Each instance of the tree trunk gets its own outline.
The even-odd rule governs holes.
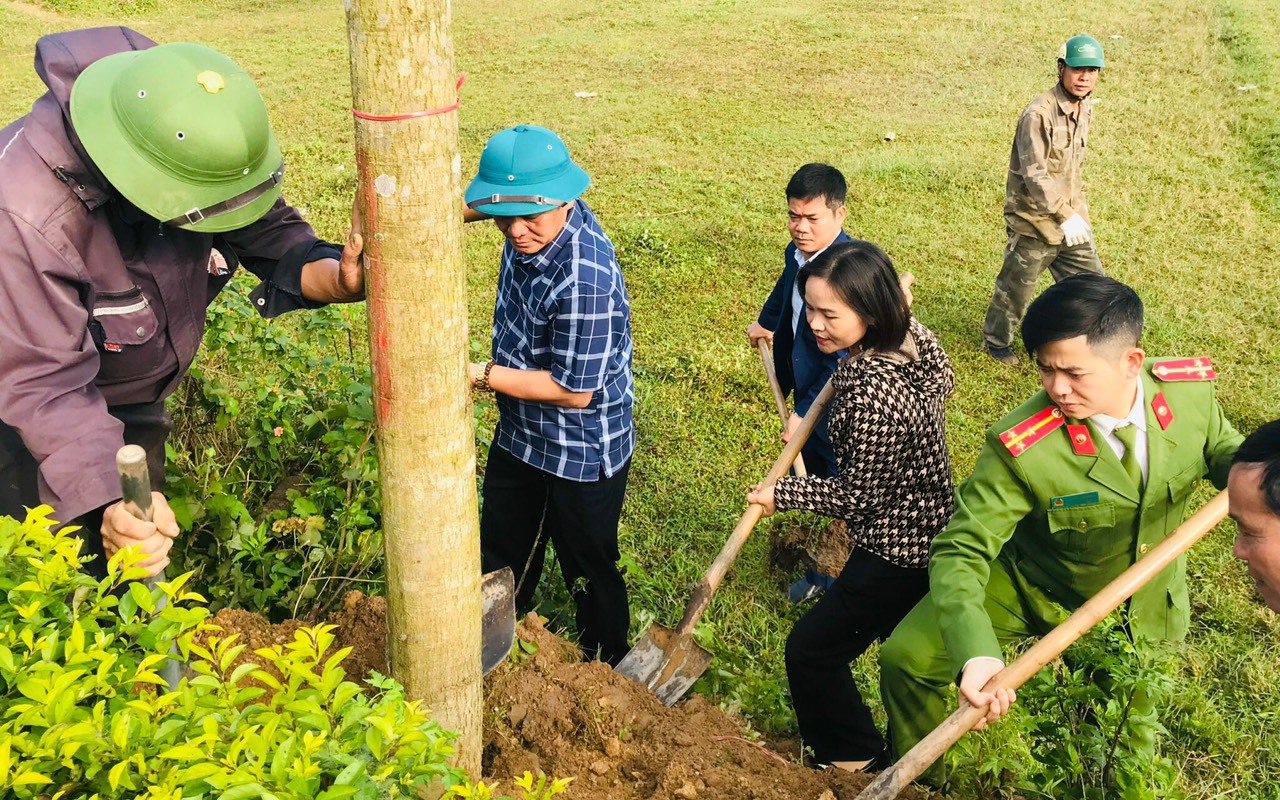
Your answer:
[[[468,337],[465,272],[463,268],[457,113],[448,111],[396,120],[356,118],[355,135],[359,187],[357,207],[363,219],[366,284],[388,582],[389,657],[392,674],[405,685],[409,697],[422,699],[442,726],[460,733],[458,766],[479,777],[482,702],[480,567],[472,406],[467,369]],[[397,117],[454,106],[457,98],[449,0],[346,0],[354,108],[366,115]]]

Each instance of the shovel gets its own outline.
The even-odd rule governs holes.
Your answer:
[[[151,486],[148,468],[146,451],[138,445],[129,444],[122,447],[117,451],[116,462],[121,484],[122,497],[126,510],[136,518],[148,522],[152,520]],[[181,663],[171,656],[176,652],[176,643],[170,657],[157,672],[165,683],[164,690],[169,691],[177,687],[181,674]],[[165,580],[164,570],[143,582],[149,590],[154,589],[157,583]],[[168,599],[162,596],[156,605],[156,612],[164,608]]]
[[[730,537],[691,596],[680,624],[673,630],[655,623],[615,668],[617,672],[650,688],[665,705],[671,706],[688,691],[708,667],[713,655],[695,642],[693,635],[694,628],[764,511],[764,507],[754,503],[749,505]],[[835,391],[829,379],[763,481],[772,486],[791,466]]]
[[[482,660],[483,674],[487,675],[506,658],[514,643],[515,631],[515,606],[514,602],[515,586],[513,572],[509,566],[484,574],[482,578]]]
[[[757,346],[760,352],[764,368],[781,422],[785,428],[790,416],[784,394],[781,389],[774,365],[772,351],[768,342],[763,338],[757,341]],[[797,455],[794,462],[794,471],[796,476],[802,477],[808,475],[802,455]]]
[[[514,578],[510,567],[484,574],[481,582],[482,602],[482,674],[487,674],[506,658],[513,645],[515,635]],[[117,452],[117,465],[121,483],[122,494],[127,510],[139,519],[150,521],[152,512],[150,483],[145,450],[137,445],[126,445]],[[181,664],[171,657],[159,672],[170,689],[176,686],[180,677]],[[148,588],[152,588],[166,577],[162,573],[145,581]]]

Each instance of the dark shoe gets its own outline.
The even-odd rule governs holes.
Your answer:
[[[998,348],[985,346],[984,350],[991,358],[1003,364],[1011,366],[1019,364],[1019,358],[1010,347],[1002,347]]]
[[[798,604],[821,596],[834,582],[834,578],[811,569],[806,571],[804,576],[793,583],[789,590],[788,597],[791,603]]]

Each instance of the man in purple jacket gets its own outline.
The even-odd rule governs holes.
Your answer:
[[[262,316],[363,298],[359,235],[353,232],[344,248],[322,241],[279,194],[284,164],[261,97],[251,78],[228,58],[199,44],[156,44],[128,28],[111,27],[43,36],[36,45],[35,68],[49,89],[24,117],[0,131],[0,515],[21,515],[23,505],[50,504],[61,521],[83,525],[86,552],[109,556],[126,545],[139,545],[152,575],[163,569],[177,526],[163,494],[153,492],[154,524],[137,520],[123,510],[113,456],[124,443],[141,444],[148,452],[155,489],[163,478],[164,444],[170,425],[163,403],[191,364],[201,339],[207,309],[239,263],[263,280],[251,297]],[[104,575],[106,559],[98,558],[90,568]]]

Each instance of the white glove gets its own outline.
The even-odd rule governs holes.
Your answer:
[[[1064,236],[1064,241],[1067,246],[1076,246],[1090,241],[1092,234],[1090,225],[1077,212],[1064,221],[1060,226]]]

